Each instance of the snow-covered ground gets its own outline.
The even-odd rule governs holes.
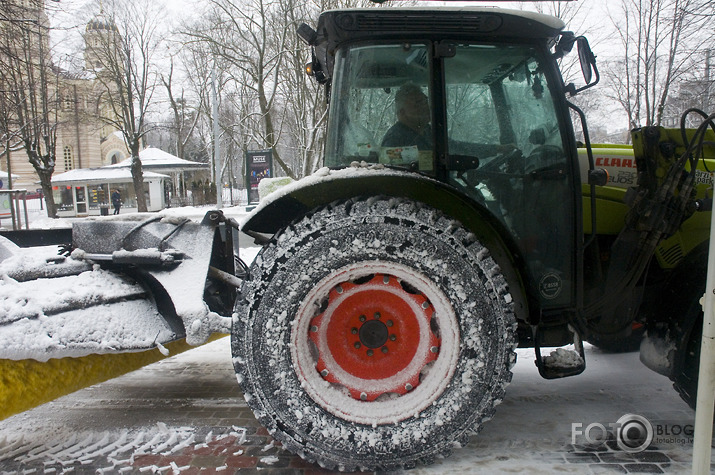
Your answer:
[[[89,218],[48,218],[47,213],[45,209],[40,209],[38,200],[32,200],[33,202],[28,208],[27,212],[29,225],[26,225],[24,215],[24,209],[21,210],[21,228],[29,227],[31,229],[43,229],[70,228],[73,222]],[[199,220],[210,210],[215,208],[215,206],[207,205],[208,206],[195,207],[191,206],[172,208],[167,208],[161,211],[160,214],[170,216],[184,216]],[[243,217],[247,214],[245,206],[224,207],[223,212],[227,215],[239,219]],[[4,230],[8,230],[12,229],[12,223],[10,218],[3,218],[0,222],[0,229]],[[103,219],[98,217],[88,219]],[[125,212],[119,216],[126,216]]]
[[[230,474],[235,466],[282,470],[288,467],[310,468],[276,446],[257,426],[238,389],[231,364],[229,338],[225,338],[99,385],[94,386],[0,422],[0,473],[59,473],[76,469],[101,473],[190,473],[201,466]],[[636,354],[607,354],[587,345],[587,369],[581,376],[549,381],[541,379],[533,363],[533,350],[519,349],[513,379],[503,403],[497,409],[496,415],[465,448],[456,449],[451,457],[408,472],[416,474],[499,473],[691,473],[692,445],[687,435],[674,436],[672,432],[692,430],[693,412],[680,400],[667,379],[643,367]],[[590,426],[590,438],[600,437],[599,424],[606,427],[628,413],[645,416],[660,431],[647,451],[632,455],[617,448],[613,442],[588,444],[582,433]]]

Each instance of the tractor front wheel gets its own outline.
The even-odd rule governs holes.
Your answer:
[[[337,203],[317,210],[275,236],[257,257],[235,312],[232,345],[235,368],[246,399],[259,421],[288,449],[326,468],[344,470],[391,470],[425,464],[446,455],[480,429],[503,396],[515,359],[515,321],[510,296],[503,276],[485,248],[457,222],[426,206],[402,199],[375,198]]]

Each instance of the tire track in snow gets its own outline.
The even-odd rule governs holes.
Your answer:
[[[22,472],[49,473],[60,471],[71,470],[73,466],[96,466],[98,473],[117,473],[136,469],[152,472],[168,472],[178,473],[187,467],[169,461],[166,466],[151,464],[141,467],[141,456],[157,456],[168,457],[177,455],[228,437],[233,437],[236,444],[244,439],[245,429],[234,427],[218,436],[211,432],[202,439],[194,433],[194,429],[185,427],[171,428],[160,422],[155,427],[134,432],[127,430],[66,434],[54,433],[54,439],[38,440],[31,440],[27,434],[14,439],[11,435],[0,438],[0,475]]]

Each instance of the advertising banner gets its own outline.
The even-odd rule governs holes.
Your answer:
[[[272,149],[264,150],[250,150],[246,151],[246,178],[248,193],[248,199],[249,203],[258,203],[259,199],[258,192],[258,185],[262,178],[269,178],[273,176],[272,157]]]

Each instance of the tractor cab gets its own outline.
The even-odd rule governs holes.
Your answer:
[[[528,296],[542,309],[568,307],[575,304],[573,283],[576,279],[575,249],[581,237],[580,215],[581,197],[575,165],[576,150],[565,95],[566,89],[554,59],[574,37],[561,32],[563,25],[559,20],[534,13],[477,8],[435,10],[428,16],[406,9],[391,11],[352,10],[323,13],[316,33],[304,26],[299,32],[314,48],[314,61],[308,68],[320,82],[327,83],[330,103],[325,160],[327,167],[338,168],[360,162],[413,171],[436,179],[458,190],[500,223],[526,263]]]

